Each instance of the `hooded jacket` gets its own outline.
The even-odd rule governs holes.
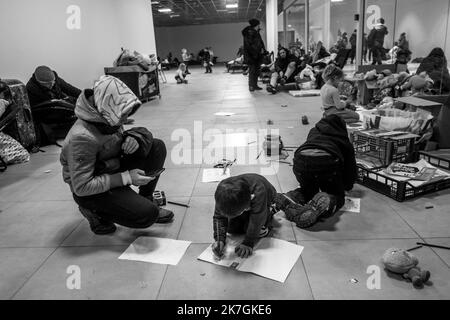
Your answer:
[[[347,191],[352,189],[357,177],[357,171],[354,147],[349,140],[345,122],[338,115],[330,115],[319,121],[314,128],[310,131],[306,142],[295,151],[294,162],[294,167],[296,167],[295,162],[299,161],[301,151],[309,149],[318,149],[323,150],[338,158],[343,166],[344,172],[343,171],[344,186]]]
[[[375,32],[373,40],[374,40],[374,46],[377,47],[383,47],[384,45],[384,41],[385,37],[388,33],[387,27],[386,26],[382,24],[378,24],[375,28]]]
[[[262,59],[265,51],[266,51],[265,46],[260,33],[250,26],[247,26],[242,32],[244,43],[244,62],[247,64],[261,64]]]
[[[440,48],[434,48],[426,58],[425,57],[416,72],[417,75],[425,71],[430,77],[434,82],[433,88],[440,91],[442,87],[442,93],[446,93],[450,92],[450,75],[447,66],[447,60],[444,51]]]
[[[72,192],[79,197],[90,196],[103,193],[115,188],[123,186],[122,176],[120,172],[120,166],[121,150],[125,137],[129,135],[135,138],[139,143],[138,154],[145,156],[150,151],[152,139],[151,133],[144,128],[137,128],[124,132],[121,124],[122,120],[136,104],[141,103],[130,89],[119,80],[109,76],[100,78],[93,89],[85,89],[76,102],[75,113],[78,119],[67,135],[62,147],[60,161],[63,167],[63,179],[70,187]]]
[[[30,102],[31,108],[41,103],[54,99],[63,99],[70,98],[74,101],[78,98],[82,91],[66,82],[62,78],[61,79],[55,71],[55,82],[54,87],[50,89],[41,85],[37,80],[34,74],[28,82],[26,86],[28,95]]]

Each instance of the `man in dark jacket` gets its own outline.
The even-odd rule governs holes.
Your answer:
[[[384,41],[385,37],[388,33],[388,28],[384,25],[385,21],[382,17],[377,21],[379,22],[373,30],[371,31],[372,35],[369,35],[373,41],[372,51],[373,57],[373,61],[372,65],[378,64],[380,65],[382,64],[382,60],[384,47]]]
[[[356,56],[357,37],[357,30],[354,30],[354,31],[351,36],[349,40],[350,46],[351,44],[351,49],[350,54],[349,56],[351,60],[351,64],[353,64]]]
[[[262,89],[257,84],[263,57],[266,51],[265,46],[260,34],[260,21],[256,19],[251,19],[249,22],[250,25],[245,28],[242,32],[244,43],[244,63],[248,65],[249,69],[249,89],[251,92]]]
[[[318,122],[310,132],[306,141],[295,153],[293,171],[302,188],[290,192],[284,198],[277,195],[277,204],[285,211],[288,218],[296,223],[299,228],[306,228],[312,226],[322,214],[334,214],[345,204],[345,192],[352,189],[357,177],[357,171],[354,148],[349,140],[345,122],[339,116],[331,115]]]
[[[74,112],[77,99],[81,93],[81,90],[71,85],[58,76],[57,73],[46,66],[39,66],[35,71],[31,78],[26,85],[27,91],[31,106],[40,144],[42,146],[55,143],[58,138],[64,138],[70,128],[77,119]]]
[[[62,100],[66,100],[74,105],[81,92],[81,90],[71,85],[58,76],[56,72],[52,71],[48,66],[39,66],[35,71],[33,75],[26,85],[30,103],[32,108],[41,103],[55,99]]]

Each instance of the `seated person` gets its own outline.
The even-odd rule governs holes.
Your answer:
[[[294,82],[296,80],[294,79],[296,68],[296,58],[288,52],[288,50],[284,48],[280,48],[278,52],[278,56],[272,68],[272,73],[270,83],[267,87],[267,91],[273,94],[277,92],[276,88],[279,80],[279,82],[283,85],[290,82]]]
[[[349,101],[341,101],[340,96],[338,89],[339,83],[343,80],[344,76],[343,72],[340,68],[333,64],[329,64],[324,70],[322,76],[325,83],[321,88],[321,92],[322,104],[324,112],[323,116],[325,117],[330,115],[335,114],[343,118],[346,123],[351,123],[358,122],[360,118],[359,114],[354,111]]]
[[[444,51],[440,48],[434,48],[426,58],[425,57],[416,72],[416,74],[420,74],[425,71],[430,77],[434,82],[433,89],[440,94],[448,94],[450,91],[450,75],[448,69],[447,60]]]
[[[178,68],[175,78],[177,82],[177,84],[187,84],[188,82],[186,79],[188,73],[187,72],[187,68],[185,64],[183,63],[181,63]]]
[[[213,221],[214,238],[213,251],[217,258],[222,257],[226,243],[227,233],[234,234],[245,234],[245,240],[236,248],[236,252],[239,257],[246,258],[252,254],[254,246],[258,239],[267,236],[271,227],[271,222],[273,215],[271,209],[276,193],[275,189],[266,178],[257,174],[243,174],[243,175],[232,177],[222,181],[218,186],[215,195],[215,199],[216,203]]]
[[[330,56],[330,52],[329,54],[323,45],[324,44],[320,41],[318,41],[317,45],[316,45],[313,53],[312,54],[312,63],[315,63],[320,60]]]
[[[60,100],[65,100],[74,105],[82,91],[66,82],[47,66],[40,66],[35,71],[33,75],[26,85],[28,96],[29,96],[30,104],[32,108],[37,105],[44,102],[55,99]]]
[[[78,119],[68,134],[63,144],[60,159],[63,169],[63,178],[70,188],[82,214],[88,221],[93,232],[101,235],[115,232],[117,224],[132,228],[147,228],[154,223],[167,223],[173,219],[173,213],[157,206],[153,201],[153,194],[158,181],[157,171],[163,168],[167,151],[163,141],[153,138],[151,133],[145,128],[135,128],[125,132],[122,125],[134,108],[141,103],[130,89],[122,81],[110,76],[102,76],[93,89],[86,89],[79,97],[75,110]],[[139,195],[131,189],[131,185],[139,187]]]
[[[349,140],[345,122],[339,116],[331,115],[320,120],[310,132],[305,143],[295,152],[293,171],[301,187],[284,195],[278,194],[276,198],[277,209],[284,210],[289,221],[294,221],[299,228],[308,228],[315,224],[318,218],[326,214],[331,215],[341,209],[345,202],[345,192],[352,189],[357,177],[357,171],[354,148]]]

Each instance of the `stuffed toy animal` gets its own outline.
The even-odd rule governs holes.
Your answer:
[[[378,79],[377,73],[375,69],[374,70],[368,71],[364,77],[364,80],[369,81],[373,81]]]
[[[423,72],[418,75],[415,75],[409,78],[408,82],[400,86],[400,90],[404,91],[405,90],[410,90],[411,88],[411,95],[419,94],[423,94],[427,89],[431,88],[434,83],[434,81],[430,78],[426,72]]]
[[[306,65],[306,66],[301,72],[299,76],[299,78],[302,80],[306,78],[304,77],[309,77],[311,81],[315,82],[316,80],[315,74],[313,69],[310,65]]]
[[[376,108],[381,109],[385,109],[389,108],[389,109],[394,107],[394,99],[392,97],[388,96],[384,98],[383,99],[380,105]]]
[[[383,254],[382,261],[386,269],[389,271],[397,274],[401,274],[403,278],[411,280],[411,281],[415,287],[420,287],[429,280],[430,276],[430,271],[422,270],[417,266],[419,262],[418,259],[409,252],[405,250],[396,248],[390,248]]]

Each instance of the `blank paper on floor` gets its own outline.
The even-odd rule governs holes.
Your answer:
[[[150,237],[141,237],[136,239],[119,258],[121,260],[129,260],[160,264],[177,265],[185,253],[191,242],[187,241],[182,241],[170,239]]]
[[[210,245],[197,259],[218,265],[233,268],[239,271],[253,273],[269,279],[284,283],[295,264],[303,251],[303,247],[289,242],[273,238],[262,238],[255,247],[252,256],[246,259],[239,258],[234,251],[239,242],[231,242],[227,243],[226,251],[223,259],[219,261],[216,260],[212,251],[212,247]]]

